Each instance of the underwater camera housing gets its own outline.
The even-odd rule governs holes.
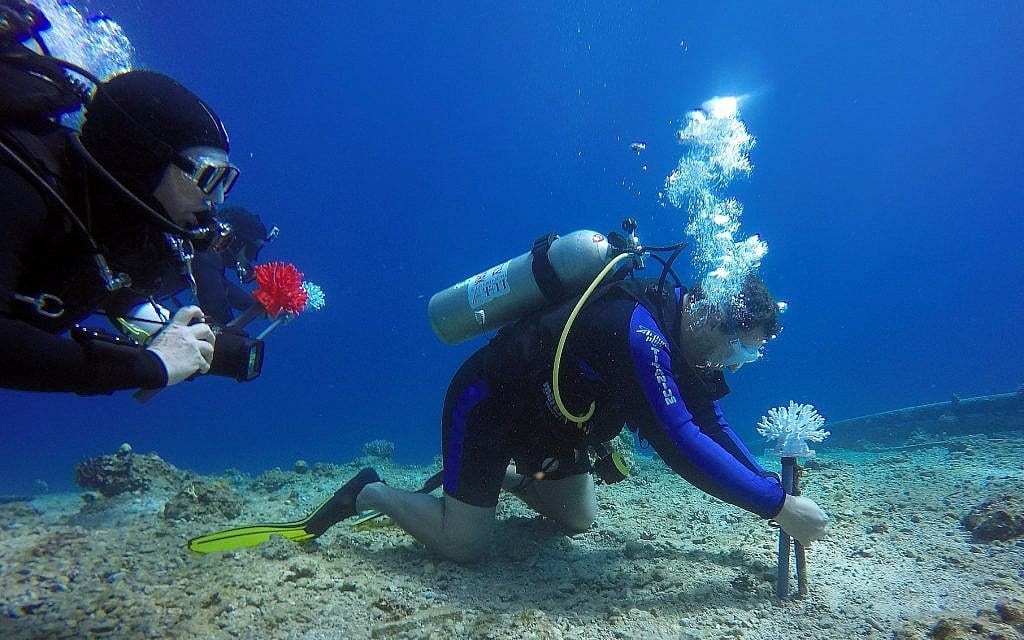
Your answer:
[[[250,338],[244,334],[218,328],[213,328],[217,336],[214,351],[214,355],[209,374],[232,378],[239,382],[248,382],[260,376],[263,364],[265,344],[263,340]],[[134,357],[141,344],[133,338],[98,329],[76,325],[70,331],[73,339],[88,350],[113,354],[119,352],[126,358]]]
[[[230,330],[219,329],[215,328],[217,336],[215,344],[214,355],[209,374],[234,378],[237,382],[246,382],[256,379],[261,373],[263,364],[265,344],[263,340],[250,338],[243,333],[237,333]]]

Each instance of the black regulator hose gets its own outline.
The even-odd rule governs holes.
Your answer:
[[[664,293],[664,286],[667,275],[671,273],[677,286],[683,286],[677,275],[672,268],[672,265],[685,248],[688,243],[684,242],[676,245],[675,248],[668,261],[663,261],[659,256],[653,256],[663,264],[663,270],[658,282],[657,293],[659,300]]]
[[[685,249],[684,248],[689,244],[688,241],[681,241],[681,242],[665,246],[643,246],[642,249],[645,252],[666,252]]]

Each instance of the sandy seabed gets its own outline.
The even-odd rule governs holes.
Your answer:
[[[0,638],[278,638],[301,639],[365,638],[680,639],[1024,638],[1024,539],[976,543],[960,521],[972,508],[997,495],[1024,496],[1024,435],[1010,434],[993,440],[973,435],[935,446],[872,452],[833,450],[821,453],[803,478],[804,494],[818,501],[832,516],[831,535],[808,549],[809,594],[780,602],[775,596],[778,532],[760,519],[706,496],[672,474],[656,459],[640,458],[637,471],[623,483],[598,487],[599,516],[590,531],[569,537],[511,496],[502,495],[491,555],[478,564],[462,566],[439,560],[394,526],[355,531],[342,523],[304,547],[278,538],[258,548],[206,556],[191,555],[184,543],[190,537],[236,524],[300,519],[366,462],[316,466],[308,473],[276,472],[277,486],[236,474],[213,478],[184,473],[186,483],[217,483],[240,494],[243,506],[239,518],[167,519],[163,506],[184,487],[153,487],[108,498],[66,493],[0,506]],[[383,464],[381,473],[393,486],[416,487],[433,470]]]

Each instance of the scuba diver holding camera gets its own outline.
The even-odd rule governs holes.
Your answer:
[[[198,306],[183,307],[143,344],[76,325],[94,312],[117,318],[169,286],[168,277],[195,285],[191,265],[194,254],[224,235],[224,227],[213,218],[213,206],[222,203],[240,173],[229,160],[229,139],[222,122],[206,103],[172,78],[152,71],[128,71],[103,82],[78,65],[52,57],[39,33],[50,26],[40,11],[23,0],[0,0],[0,191],[0,348],[4,355],[0,370],[0,386],[15,389],[93,394],[133,388],[158,389],[213,370],[244,380],[258,376],[263,344],[239,338],[220,340]],[[85,106],[85,114],[80,134],[60,123],[60,118]],[[26,44],[34,40],[39,52]]]

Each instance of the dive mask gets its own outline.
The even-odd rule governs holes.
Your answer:
[[[723,362],[721,366],[732,374],[745,364],[755,362],[761,355],[761,344],[754,346],[749,346],[743,343],[737,336],[730,340],[730,350],[729,354]]]
[[[206,195],[210,195],[219,190],[225,198],[237,180],[240,170],[228,161],[221,159],[202,156],[194,157],[180,156],[181,162],[176,163],[181,167],[186,177],[190,180]]]

